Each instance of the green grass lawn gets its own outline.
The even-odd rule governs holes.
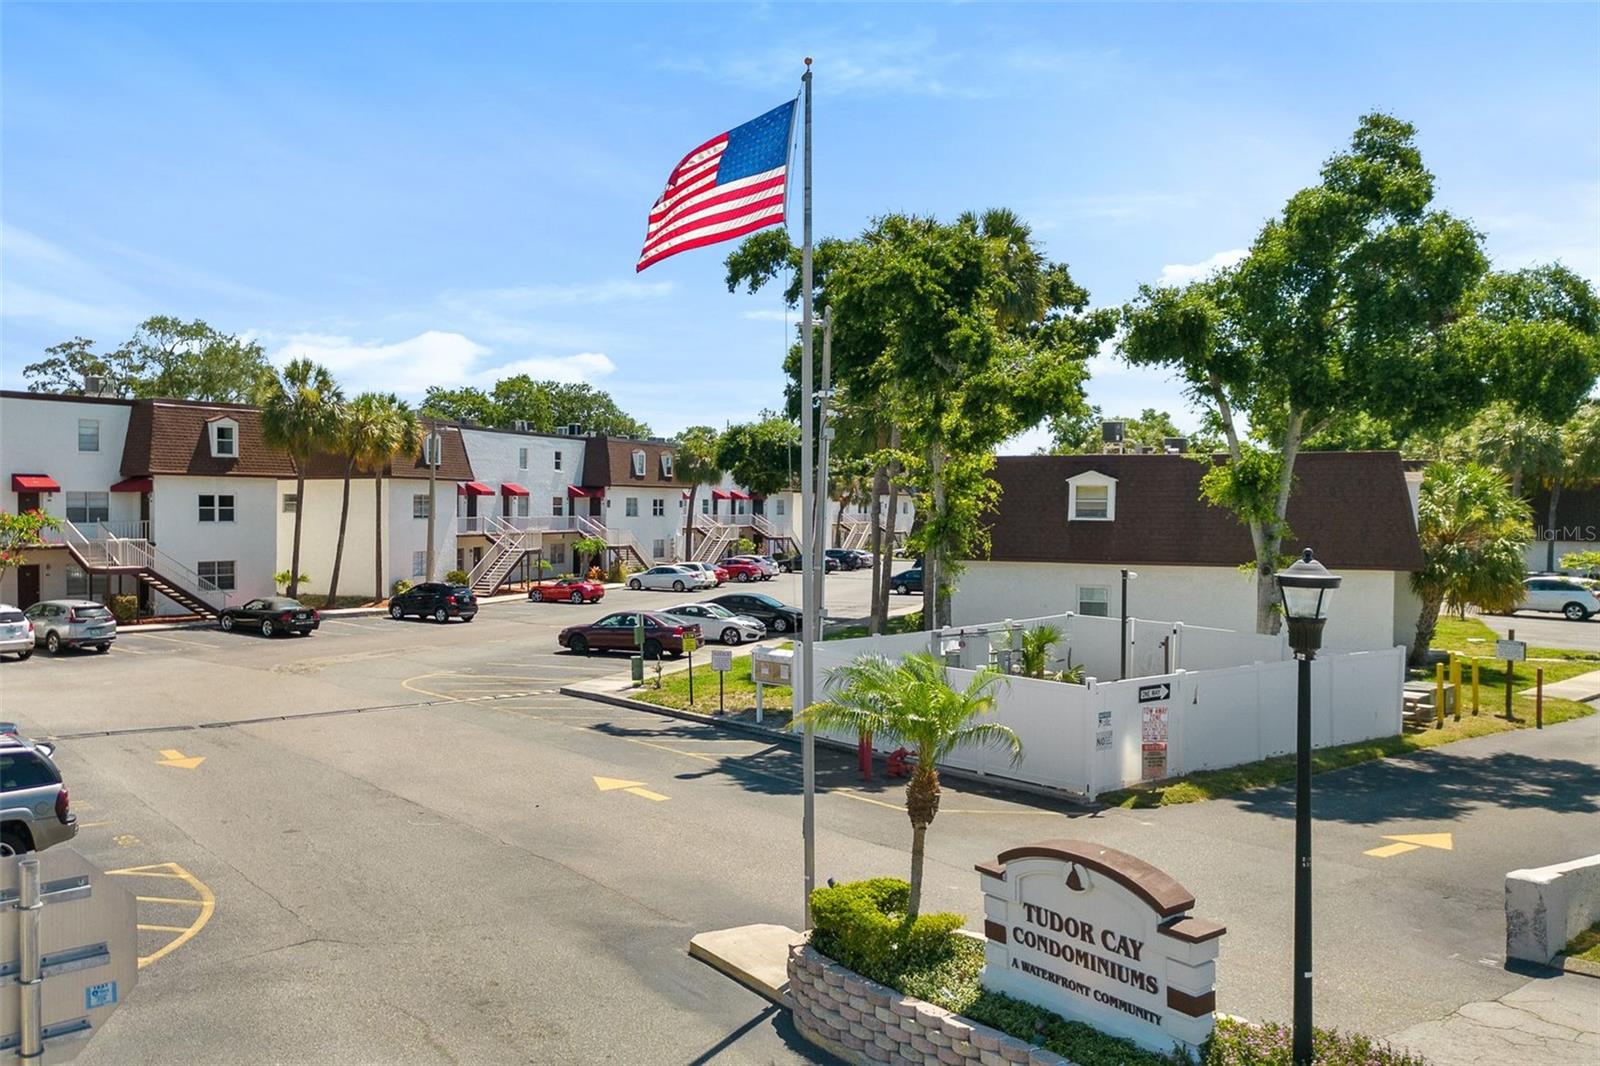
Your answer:
[[[1600,923],[1596,923],[1577,935],[1567,945],[1563,953],[1569,957],[1600,964]]]
[[[1497,634],[1477,617],[1461,619],[1445,616],[1440,619],[1432,644],[1435,649],[1492,658]],[[1550,659],[1568,661],[1583,666],[1572,673],[1580,673],[1590,669],[1600,669],[1600,651],[1546,647],[1530,645],[1527,653],[1530,659]],[[1550,680],[1549,664],[1535,664],[1547,666],[1546,678]]]
[[[920,610],[908,613],[889,617],[886,634],[900,634],[921,631],[922,614]],[[867,625],[859,624],[836,628],[826,633],[823,640],[836,640],[860,638],[869,635]]]
[[[709,666],[709,652],[704,649],[695,651],[693,675],[694,700],[689,699],[689,671],[685,670],[663,675],[660,689],[655,688],[653,664],[646,663],[645,685],[632,691],[632,698],[655,705],[713,715],[719,714],[718,676]],[[753,717],[755,702],[755,685],[751,678],[751,661],[749,657],[736,657],[723,679],[723,713],[730,717]],[[778,726],[786,724],[791,716],[791,691],[788,687],[768,686],[764,694],[764,722]]]

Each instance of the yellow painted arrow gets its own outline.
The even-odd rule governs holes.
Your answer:
[[[654,801],[666,801],[669,797],[644,788],[642,782],[595,776],[593,779],[598,789],[602,791],[622,790],[634,795]]]
[[[1386,858],[1416,850],[1423,847],[1449,851],[1453,850],[1453,838],[1451,833],[1440,833],[1384,836],[1384,839],[1396,842],[1363,852],[1369,856]]]
[[[164,757],[158,760],[158,764],[171,766],[191,770],[196,768],[205,760],[205,756],[184,756],[180,750],[174,749],[163,749],[160,754]]]

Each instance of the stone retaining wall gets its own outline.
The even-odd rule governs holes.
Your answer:
[[[812,1042],[859,1066],[882,1063],[904,1066],[1072,1066],[1070,1060],[863,977],[827,958],[803,942],[791,946],[787,966],[793,1019],[799,1032]]]

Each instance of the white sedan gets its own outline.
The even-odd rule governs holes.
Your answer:
[[[669,590],[679,592],[715,587],[715,577],[694,569],[677,565],[662,565],[631,575],[626,584],[631,589]]]
[[[1561,613],[1570,620],[1583,621],[1600,611],[1600,601],[1588,586],[1574,579],[1553,575],[1526,579],[1524,598],[1515,610]]]
[[[747,641],[763,640],[767,635],[766,625],[746,615],[738,615],[716,603],[681,603],[662,612],[678,624],[699,626],[707,641],[719,641],[726,645],[735,646]]]

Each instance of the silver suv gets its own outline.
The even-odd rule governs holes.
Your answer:
[[[14,725],[0,723],[0,857],[44,849],[72,839],[78,831],[77,817],[71,812],[68,790],[51,758],[54,748],[48,743],[31,741],[16,735]]]
[[[88,600],[55,600],[36,603],[23,613],[33,625],[36,643],[43,644],[52,655],[59,655],[65,648],[93,646],[99,652],[107,652],[117,637],[117,624],[114,616],[104,605]]]

